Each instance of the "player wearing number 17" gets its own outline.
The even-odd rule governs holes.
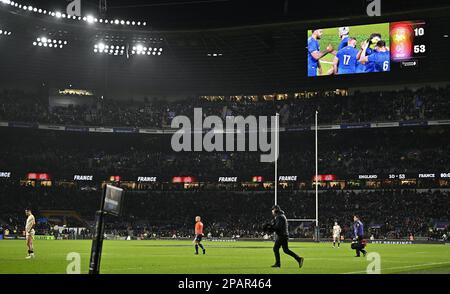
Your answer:
[[[359,57],[360,53],[356,47],[356,42],[357,42],[356,38],[350,37],[348,40],[348,45],[337,52],[336,56],[334,59],[333,64],[334,74],[352,74],[356,73],[357,64]]]

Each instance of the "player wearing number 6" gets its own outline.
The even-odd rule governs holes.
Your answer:
[[[385,41],[381,40],[376,43],[375,51],[369,56],[366,56],[366,50],[369,45],[367,41],[362,44],[362,51],[359,60],[363,65],[369,62],[373,62],[375,66],[374,72],[386,72],[390,71],[390,52],[386,45]]]
[[[356,73],[357,64],[359,57],[360,53],[356,47],[357,39],[351,36],[348,40],[348,45],[337,52],[336,56],[333,62],[333,68],[334,74],[352,74]]]

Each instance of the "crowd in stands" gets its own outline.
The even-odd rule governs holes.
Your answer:
[[[180,237],[193,238],[194,216],[202,216],[207,234],[215,238],[262,238],[266,233],[262,228],[264,223],[270,221],[273,192],[191,191],[147,191],[133,192],[129,191],[126,195],[121,217],[111,217],[107,222],[106,233],[125,237],[129,236],[143,238]],[[321,191],[319,204],[321,237],[330,238],[333,224],[336,220],[343,228],[343,236],[347,239],[352,239],[352,215],[359,214],[366,226],[367,239],[372,236],[377,239],[405,239],[411,236],[417,238],[440,239],[444,234],[448,235],[450,216],[450,192],[444,191],[384,190],[386,191]],[[41,234],[54,234],[53,225],[62,225],[91,228],[100,199],[99,193],[68,188],[35,188],[15,186],[0,186],[0,206],[1,226],[3,230],[7,229],[21,233],[25,222],[24,207],[32,207],[38,221],[37,231]],[[315,198],[313,193],[296,191],[288,192],[279,192],[278,202],[290,219],[314,218],[315,208]],[[86,220],[86,224],[73,224],[68,220],[48,219],[41,217],[41,211],[53,210],[76,211]],[[304,238],[313,238],[314,224],[310,222],[290,222],[291,237]],[[87,237],[89,231],[79,232],[79,238]],[[61,231],[62,235],[71,233]]]
[[[0,168],[6,170],[14,169],[23,174],[30,172],[46,172],[56,176],[79,174],[83,173],[104,175],[139,176],[149,175],[160,176],[171,176],[188,175],[200,177],[207,176],[236,176],[273,175],[273,164],[260,163],[260,152],[172,152],[170,144],[170,136],[153,135],[155,136],[124,134],[84,134],[64,132],[24,130],[4,128],[0,130],[1,137],[9,144],[0,144]],[[450,163],[450,148],[446,141],[450,134],[450,127],[435,127],[433,128],[410,128],[332,131],[320,132],[319,170],[321,174],[353,175],[362,174],[420,173],[448,172]],[[314,175],[314,137],[312,132],[298,134],[286,133],[281,135],[280,142],[279,171],[281,175],[297,175],[307,179]]]
[[[403,89],[395,91],[365,92],[356,92],[346,96],[338,95],[330,97],[294,98],[278,101],[232,101],[208,101],[197,98],[190,98],[185,100],[172,102],[157,100],[136,101],[101,99],[91,105],[70,105],[66,107],[50,107],[45,98],[37,98],[30,94],[26,94],[19,91],[6,90],[0,93],[0,121],[37,122],[64,125],[82,125],[135,127],[154,128],[169,127],[174,116],[181,115],[192,117],[194,108],[202,108],[204,116],[215,115],[223,118],[227,116],[272,115],[276,112],[280,112],[280,121],[282,126],[290,126],[309,125],[313,124],[316,109],[320,114],[320,123],[324,124],[335,123],[347,123],[389,121],[402,121],[436,119],[448,119],[450,112],[450,87],[436,88],[426,87],[416,90]]]
[[[194,107],[201,107],[204,115],[232,116],[269,115],[279,112],[283,126],[309,125],[313,122],[315,110],[319,110],[321,124],[409,120],[450,119],[450,87],[437,89],[431,88],[363,93],[358,92],[348,96],[320,97],[271,101],[208,101],[197,99],[173,102],[155,101],[137,102],[102,99],[90,106],[49,107],[45,99],[18,91],[3,91],[0,95],[0,121],[14,121],[68,125],[86,125],[159,128],[169,126],[172,119],[178,115],[192,116]],[[236,176],[273,175],[273,164],[260,162],[260,154],[256,152],[173,152],[170,146],[171,135],[106,134],[48,131],[30,129],[0,128],[0,171],[12,171],[24,175],[29,172],[46,172],[58,177],[77,174],[172,176],[180,175],[205,176]],[[106,235],[144,238],[163,237],[192,238],[194,217],[201,214],[210,238],[262,238],[266,235],[261,226],[270,219],[270,208],[273,203],[273,191],[209,191],[205,189],[185,191],[169,191],[157,189],[149,191],[128,191],[122,217],[109,219],[106,228]],[[448,142],[450,128],[442,126],[328,131],[319,131],[319,173],[340,175],[449,172],[450,154]],[[366,225],[368,237],[394,239],[416,237],[439,239],[448,234],[450,199],[448,190],[379,190],[370,191],[330,190],[320,191],[320,229],[322,237],[330,237],[333,221],[338,221],[344,229],[344,238],[350,238],[352,215],[357,212]],[[25,221],[24,208],[31,206],[38,218],[37,232],[63,238],[87,238],[91,236],[93,217],[100,200],[99,190],[83,189],[76,186],[28,187],[13,181],[0,182],[0,234],[20,235]],[[314,172],[314,133],[306,132],[283,132],[280,136],[280,154],[278,165],[280,175],[296,175],[310,180]],[[315,212],[314,196],[306,191],[292,191],[280,190],[279,202],[290,218],[312,218]],[[313,224],[291,222],[291,237],[313,238]],[[46,218],[41,213],[46,210],[76,211],[85,221],[81,222],[64,217]],[[80,232],[72,227],[85,227]]]

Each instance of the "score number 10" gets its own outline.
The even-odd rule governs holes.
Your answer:
[[[426,45],[422,45],[424,44],[420,45],[414,45],[414,53],[416,54],[421,53],[425,53],[426,51]],[[414,29],[415,35],[415,37],[421,37],[425,35],[425,30],[423,27],[419,27]]]

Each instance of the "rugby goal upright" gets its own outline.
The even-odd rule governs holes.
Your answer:
[[[315,218],[305,219],[288,219],[289,222],[312,222],[315,224],[314,233],[315,239],[318,243],[320,241],[319,218],[319,202],[318,195],[319,197],[318,188],[318,133],[318,110],[315,113],[315,123],[314,127],[315,135],[315,175],[314,179],[315,195]],[[278,182],[279,184],[278,171],[279,135],[280,131],[279,124],[279,113],[277,113],[275,120],[275,144],[274,175],[275,183],[274,194],[274,204],[277,205],[278,203]]]

